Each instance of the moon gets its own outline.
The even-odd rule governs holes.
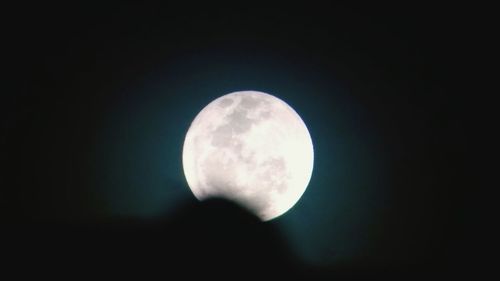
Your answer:
[[[271,220],[285,213],[296,204],[307,188],[312,174],[314,158],[313,144],[307,127],[295,110],[282,100],[272,95],[256,91],[239,91],[224,95],[214,100],[199,112],[189,128],[184,141],[182,160],[184,173],[188,184],[195,197],[200,201],[213,197],[225,198],[234,202],[251,211],[263,221]]]

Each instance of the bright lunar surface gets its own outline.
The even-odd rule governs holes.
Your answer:
[[[187,133],[183,149],[183,168],[189,186],[197,199],[202,200],[212,197],[221,197],[236,202],[256,214],[263,221],[270,220],[285,213],[300,199],[310,180],[312,173],[314,156],[311,138],[306,126],[298,114],[285,102],[271,95],[255,91],[241,91],[231,93],[218,98],[211,102],[196,116]]]

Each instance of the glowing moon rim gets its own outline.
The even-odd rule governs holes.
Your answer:
[[[264,222],[282,215],[295,205],[304,193],[311,179],[314,161],[314,153],[312,140],[306,125],[292,107],[277,97],[258,91],[239,91],[224,95],[212,101],[198,113],[187,132],[184,143],[182,158],[184,172],[188,185],[195,196],[199,201],[212,197],[222,197],[237,203],[254,213]]]

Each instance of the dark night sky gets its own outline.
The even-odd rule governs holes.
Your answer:
[[[464,98],[449,87],[456,78],[459,35],[464,26],[451,6],[392,5],[300,7],[280,6],[189,7],[129,4],[102,6],[83,5],[64,6],[13,7],[11,15],[5,18],[7,54],[7,65],[12,76],[2,94],[1,110],[2,218],[14,224],[112,221],[116,219],[150,219],[171,213],[194,200],[184,180],[181,161],[182,142],[190,123],[199,111],[214,98],[236,90],[253,89],[273,94],[289,103],[301,116],[309,128],[315,148],[315,165],[310,185],[299,203],[285,215],[270,223],[282,232],[291,250],[302,262],[331,269],[336,267],[399,269],[447,269],[456,259],[457,247],[462,235],[461,221],[465,184],[463,160],[465,152]]]

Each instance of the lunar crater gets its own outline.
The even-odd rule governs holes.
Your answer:
[[[224,108],[229,107],[234,102],[233,99],[229,98],[225,98],[220,101],[219,105]]]

